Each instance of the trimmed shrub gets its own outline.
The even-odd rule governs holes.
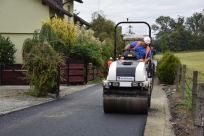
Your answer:
[[[182,68],[182,65],[178,57],[175,56],[172,52],[168,51],[169,52],[166,52],[162,58],[158,63],[157,67],[157,71],[156,73],[160,81],[161,82],[165,84],[172,85],[174,82],[176,75],[177,64],[181,65],[180,66],[180,72]]]
[[[48,44],[44,43],[38,45],[36,45],[31,49],[30,53],[25,55],[23,68],[24,66],[27,70],[27,79],[31,82],[31,86],[34,85],[34,90],[36,91],[36,95],[34,96],[42,97],[47,96],[49,91],[53,88],[56,84],[58,73],[58,67],[60,64],[64,64],[64,60],[62,56],[59,53],[55,52],[53,48]]]
[[[58,72],[58,68],[60,65],[64,65],[65,59],[63,55],[55,51],[51,45],[51,44],[56,42],[57,38],[57,37],[54,32],[50,26],[51,25],[44,24],[41,29],[38,35],[37,31],[36,30],[32,39],[29,38],[24,41],[23,48],[23,59],[24,59],[23,63],[23,67],[27,69],[26,78],[30,83],[31,87],[30,93],[34,95],[34,96],[43,97],[47,95],[56,86],[57,82]]]
[[[15,62],[14,53],[17,51],[15,47],[13,46],[15,46],[11,41],[9,37],[6,37],[6,38],[2,36],[1,35],[0,33],[0,63],[3,64],[11,64]]]

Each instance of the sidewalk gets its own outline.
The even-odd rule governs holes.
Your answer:
[[[146,125],[144,136],[174,136],[174,134],[173,129],[172,129],[170,120],[171,118],[170,112],[168,106],[168,100],[166,96],[166,94],[162,89],[163,86],[158,83],[158,79],[155,79],[154,87],[152,93],[151,103],[151,107],[150,107],[147,120]]]

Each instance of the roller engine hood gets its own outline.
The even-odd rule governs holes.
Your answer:
[[[108,72],[107,80],[112,81],[146,81],[147,77],[145,63],[143,62],[138,62],[135,60],[119,60],[112,62],[112,63],[109,69],[109,74]]]

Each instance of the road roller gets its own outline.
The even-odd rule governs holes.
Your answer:
[[[105,113],[126,113],[147,114],[148,110],[151,104],[151,94],[153,89],[154,69],[154,65],[151,61],[151,60],[146,63],[144,62],[140,62],[136,61],[136,53],[133,51],[125,51],[123,55],[124,56],[124,60],[116,60],[116,40],[115,40],[114,49],[114,60],[111,64],[109,69],[108,74],[106,79],[102,81],[103,91],[103,108]],[[145,22],[119,22],[115,27],[115,39],[116,39],[116,29],[119,24],[124,23],[142,23],[146,24],[149,28],[149,37],[151,37],[151,30],[149,24]],[[137,40],[144,37],[138,36],[130,38],[132,36],[128,36],[129,40]]]

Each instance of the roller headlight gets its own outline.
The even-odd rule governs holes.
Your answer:
[[[138,86],[138,83],[136,82],[132,82],[132,86],[135,87],[133,86]]]
[[[119,86],[119,82],[109,82],[108,85],[111,86],[118,87]]]
[[[119,86],[119,82],[112,82],[112,86]]]

